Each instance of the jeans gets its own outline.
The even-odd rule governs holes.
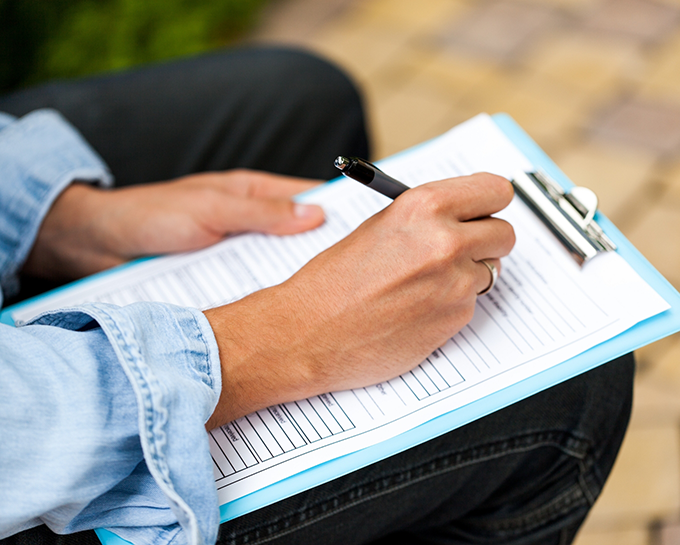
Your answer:
[[[570,543],[601,490],[614,461],[627,426],[631,407],[634,366],[632,355],[628,355],[407,451],[309,491],[222,525],[218,542],[227,545],[246,544],[289,544],[298,543],[399,545],[404,544],[445,544],[564,545]]]
[[[634,362],[631,353],[449,433],[333,481],[221,525],[219,544],[297,543],[348,544],[534,544],[557,545],[570,544],[608,476],[625,433],[631,409]],[[19,116],[39,107],[54,107],[76,126],[110,166],[119,186],[168,179],[197,171],[247,167],[294,175],[322,178],[334,177],[333,158],[341,154],[368,157],[368,144],[360,98],[345,75],[330,65],[303,52],[263,48],[238,50],[82,80],[53,83],[0,97],[0,110]],[[43,526],[10,537],[0,544],[97,543],[93,531],[58,537]],[[51,286],[34,279],[25,279],[24,297]]]

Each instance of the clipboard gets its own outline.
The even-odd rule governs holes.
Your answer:
[[[634,268],[637,273],[669,303],[670,309],[640,323],[623,333],[573,358],[507,388],[434,419],[400,435],[375,445],[319,465],[239,499],[220,506],[221,523],[304,491],[401,452],[490,414],[632,351],[680,330],[680,294],[642,255],[602,213],[596,212],[593,219],[616,247],[616,251]],[[538,170],[545,172],[566,191],[576,186],[508,114],[495,114],[492,119],[501,130]],[[105,545],[113,545],[112,541],[105,541]]]
[[[589,222],[594,220],[613,247],[602,251],[616,251],[630,264],[641,277],[669,303],[670,309],[640,323],[621,334],[564,362],[522,381],[427,422],[402,434],[372,446],[316,466],[238,499],[220,506],[220,520],[224,522],[317,486],[425,442],[587,371],[595,367],[680,330],[680,295],[632,245],[606,217],[593,210]],[[500,129],[527,158],[536,170],[544,173],[565,191],[570,192],[575,186],[566,176],[508,114],[495,114],[491,118]],[[104,545],[121,545],[127,542],[112,532],[97,528],[96,533]],[[13,324],[9,308],[0,313],[0,321]]]

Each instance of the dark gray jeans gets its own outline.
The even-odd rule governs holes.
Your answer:
[[[221,525],[219,542],[225,544],[483,544],[532,544],[561,545],[570,543],[608,476],[623,438],[631,409],[634,362],[632,353],[424,444],[316,488]],[[72,122],[109,164],[119,185],[158,181],[197,171],[244,167],[317,178],[335,177],[332,161],[337,154],[369,156],[361,102],[351,83],[337,69],[305,53],[278,49],[245,49],[146,68],[141,70],[71,82],[59,82],[0,97],[0,109],[19,116],[39,107],[56,107]],[[0,545],[97,543],[93,532],[58,537],[43,526],[0,541]],[[29,280],[24,296],[46,287]]]

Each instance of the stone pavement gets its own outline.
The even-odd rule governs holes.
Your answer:
[[[301,45],[340,63],[359,83],[366,93],[376,160],[439,134],[479,112],[508,112],[577,184],[593,188],[601,198],[601,208],[674,286],[680,289],[680,0],[279,0],[272,4],[251,40]],[[624,446],[608,484],[577,539],[577,545],[619,545],[680,544],[680,506],[680,336],[675,336],[640,350],[634,414]]]

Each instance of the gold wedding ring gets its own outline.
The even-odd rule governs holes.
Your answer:
[[[486,294],[492,290],[497,280],[498,276],[498,271],[495,265],[490,262],[483,259],[478,262],[485,265],[488,269],[491,275],[491,279],[489,285],[483,290],[476,295],[480,296]]]

